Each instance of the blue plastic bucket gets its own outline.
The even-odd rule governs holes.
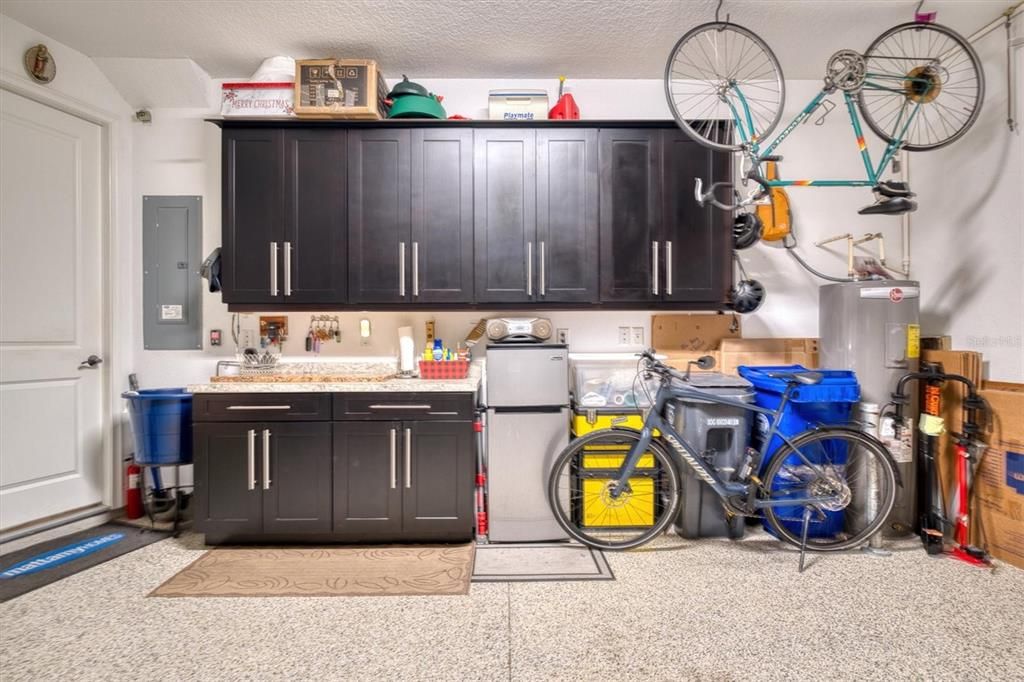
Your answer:
[[[738,367],[739,374],[752,383],[755,389],[755,404],[768,409],[777,409],[787,385],[786,379],[770,376],[779,373],[813,371],[823,375],[822,381],[815,385],[797,385],[793,390],[779,421],[779,433],[791,438],[806,430],[819,425],[843,425],[851,423],[853,407],[860,401],[859,385],[854,372],[843,370],[810,370],[800,365],[784,366]],[[824,518],[815,512],[808,525],[808,536],[813,537],[829,537],[841,532],[844,526],[843,511],[823,511]],[[845,466],[847,453],[840,451],[842,444],[824,442],[819,452],[808,451],[804,454],[815,463],[822,463],[826,458],[838,466]],[[803,506],[780,506],[774,510],[789,531],[799,534],[802,530]],[[754,431],[755,447],[761,447],[769,429],[768,416],[758,414]],[[769,455],[784,444],[781,437],[776,433],[767,450]],[[784,491],[787,483],[780,474],[771,484],[774,491]],[[795,467],[801,464],[799,456],[791,455],[786,462]],[[762,473],[768,462],[767,458],[762,464]],[[773,532],[769,524],[765,524],[766,531]]]
[[[164,388],[124,392],[122,396],[128,403],[135,445],[135,461],[142,465],[166,465],[187,464],[192,462],[192,395],[181,388]]]

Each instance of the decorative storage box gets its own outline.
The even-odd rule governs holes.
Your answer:
[[[543,90],[518,90],[514,91],[500,90],[492,90],[489,94],[489,107],[488,118],[492,120],[503,120],[510,121],[523,120],[527,121],[548,119],[548,93]]]
[[[222,83],[222,105],[221,114],[226,117],[236,116],[253,117],[278,117],[294,115],[294,84],[290,82],[235,82],[237,83]]]
[[[389,108],[385,101],[388,90],[387,84],[375,61],[370,60],[338,59],[296,60],[295,101],[295,113],[301,117],[316,118],[335,118],[373,120],[386,119]]]
[[[450,380],[467,378],[468,374],[470,360],[449,360],[433,361],[419,360],[420,378],[425,379],[443,379]]]

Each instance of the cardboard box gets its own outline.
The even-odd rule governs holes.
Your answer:
[[[920,340],[920,345],[922,350],[952,350],[952,341],[951,336],[945,335],[947,336],[927,337],[922,337]]]
[[[673,314],[671,315],[653,315],[651,324],[652,344],[656,350],[668,353],[718,350],[723,339],[735,339],[741,336],[739,316],[723,314]]]
[[[723,339],[720,346],[720,372],[736,375],[738,367],[743,365],[756,366],[791,365],[798,364],[808,368],[818,368],[818,338],[778,338],[776,339]]]
[[[367,120],[378,120],[386,118],[389,108],[384,101],[388,91],[387,83],[374,60],[337,59],[296,60],[294,111],[298,116],[308,118],[333,118]]]
[[[957,433],[962,429],[963,417],[962,401],[966,394],[966,388],[961,382],[947,382],[942,391],[942,414],[945,424],[946,432],[940,436],[936,459],[940,482],[948,518],[955,518],[955,511],[953,507],[956,478],[956,462],[955,449],[950,432]],[[981,354],[973,351],[935,350],[923,350],[921,359],[922,363],[936,363],[942,366],[942,371],[948,374],[958,374],[972,381],[977,387],[981,388],[982,360]]]
[[[974,480],[971,538],[971,543],[986,549],[993,557],[1024,569],[1024,384],[986,383],[980,393],[992,409],[992,430],[985,436],[988,447],[978,466]]]
[[[687,370],[689,362],[695,361],[704,356],[711,356],[715,362],[714,367],[706,371],[717,372],[721,372],[721,356],[720,351],[714,350],[708,350],[706,351],[674,352],[660,352],[666,356],[665,364],[684,372]],[[698,368],[693,365],[691,372],[705,371]]]

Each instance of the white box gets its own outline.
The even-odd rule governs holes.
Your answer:
[[[271,117],[294,116],[294,82],[236,82],[222,84],[222,105],[221,114],[226,117],[234,116],[243,117]]]
[[[489,94],[489,119],[512,121],[520,120],[527,121],[547,119],[549,109],[547,92],[543,90],[492,90]]]

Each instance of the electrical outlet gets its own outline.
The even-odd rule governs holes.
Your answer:
[[[556,342],[560,344],[569,344],[569,330],[566,328],[558,328],[556,331]]]
[[[631,327],[618,327],[618,345],[630,345],[631,341]]]
[[[640,346],[644,345],[644,331],[643,327],[631,327],[631,339],[630,344]]]

